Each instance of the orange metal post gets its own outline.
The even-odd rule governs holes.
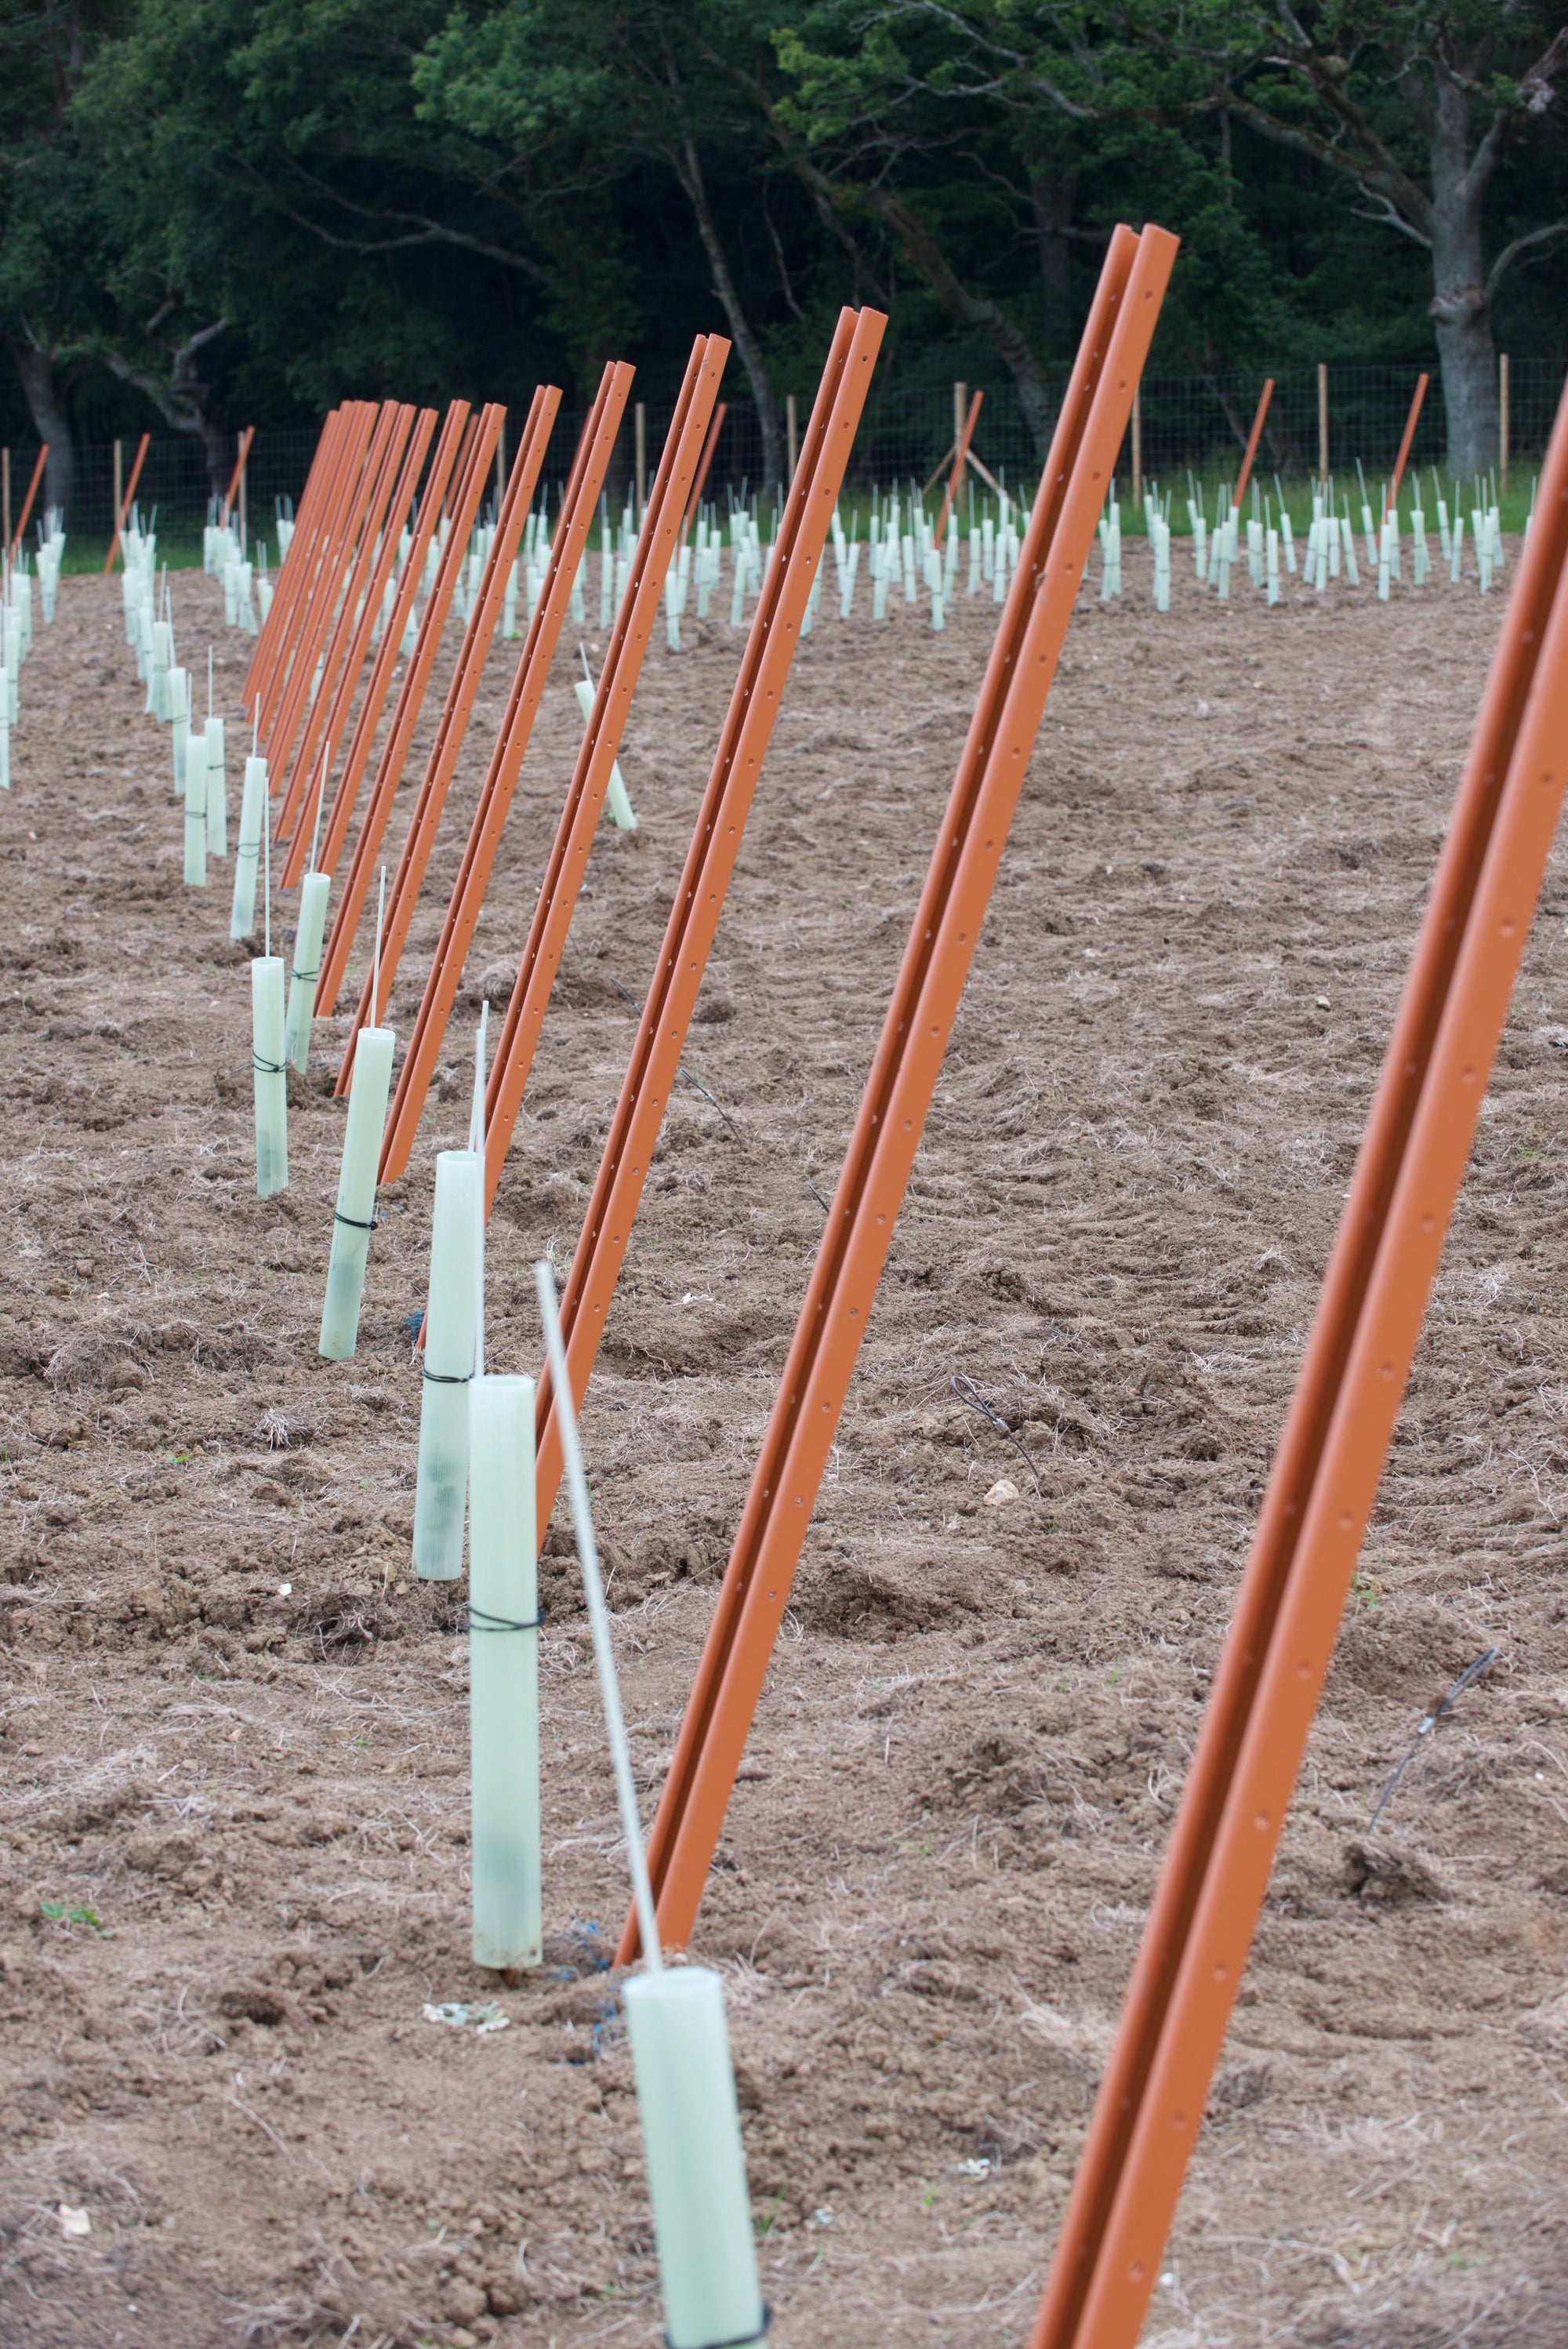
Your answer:
[[[935,546],[942,547],[950,513],[965,475],[970,447],[984,398],[983,390],[976,389],[971,398],[962,431],[955,448],[954,460],[934,538]]]
[[[141,436],[129,481],[119,510],[115,528],[103,568],[105,576],[111,573],[116,556],[119,553],[122,534],[131,507],[150,439],[150,433],[144,432]]]
[[[1269,377],[1264,382],[1247,443],[1242,469],[1231,501],[1233,508],[1239,510],[1250,480],[1264,425],[1274,387],[1274,378]]]
[[[223,503],[221,520],[222,526],[226,528],[254,437],[255,427],[247,427],[241,436],[236,461]]]
[[[462,432],[468,452],[463,473],[449,490],[454,523],[446,543],[380,760],[324,956],[317,999],[324,1016],[335,1009],[353,938],[368,892],[412,735],[442,637],[472,525],[505,411],[500,404],[487,404],[476,420],[476,430]],[[461,669],[466,632],[429,761],[438,758]],[[543,395],[536,389],[531,419]]]
[[[1568,781],[1568,398],[1563,401],[1547,455],[1538,501],[1308,1343],[1112,2052],[1053,2260],[1032,2349],[1131,2349],[1140,2328],[1263,1899],[1413,1357]]]
[[[730,348],[727,338],[697,336],[665,440],[586,730],[565,800],[488,1082],[485,1118],[487,1164],[486,1213],[492,1206],[629,709],[673,554],[694,508],[688,500],[677,533],[676,521],[687,481],[700,481],[696,454]],[[703,457],[710,456],[717,430],[709,429]]]
[[[337,791],[328,812],[318,853],[318,869],[333,874],[352,819],[357,795],[423,574],[428,547],[434,534],[468,411],[465,402],[451,403],[418,510],[418,520],[393,608],[360,709]]]
[[[304,613],[287,677],[269,715],[263,706],[263,746],[271,766],[274,788],[281,781],[299,726],[306,713],[319,661],[325,661],[329,633],[346,595],[356,545],[362,537],[366,516],[381,472],[387,443],[394,433],[397,411],[390,402],[376,412],[358,470],[346,476],[346,493],[339,502],[315,586]]]
[[[370,403],[352,403],[344,411],[343,428],[333,453],[333,464],[306,524],[298,521],[290,543],[288,571],[298,546],[301,559],[286,584],[281,569],[273,598],[273,610],[287,584],[288,601],[268,666],[256,671],[253,697],[260,689],[263,728],[269,727],[280,699],[284,695],[294,660],[325,582],[333,576],[339,560],[341,525],[363,464],[366,449],[374,429],[377,410]]]
[[[1398,492],[1413,442],[1414,435],[1429,381],[1428,372],[1422,371],[1418,377],[1408,414],[1386,503],[1385,517],[1396,510]]]
[[[22,544],[39,483],[42,479],[49,452],[49,444],[44,443],[40,448],[21,513],[11,544],[10,553],[14,560]]]
[[[739,846],[886,322],[883,313],[842,309],[797,466],[783,502],[775,549],[753,617],[746,647],[562,1299],[562,1318],[574,1397],[580,1406],[589,1379]],[[546,1371],[537,1392],[536,1512],[541,1530],[548,1522],[562,1473],[562,1453]]]
[[[348,729],[350,709],[397,556],[398,545],[438,419],[436,410],[418,410],[378,537],[372,543],[373,562],[362,598],[352,592],[346,608],[356,613],[347,653],[324,726],[324,740],[335,748],[341,746]],[[312,829],[300,823],[284,861],[280,886],[291,890],[302,873]],[[367,706],[382,665],[377,660],[362,709]],[[378,719],[385,691],[384,684],[370,730]],[[385,671],[388,677],[397,655],[396,643]],[[394,595],[392,618],[400,600]],[[330,805],[335,814],[338,802],[335,795]],[[331,871],[323,861],[315,869]],[[325,694],[316,707],[325,707]]]
[[[253,688],[271,671],[277,647],[286,639],[288,619],[302,576],[312,569],[312,550],[323,498],[335,476],[341,448],[351,421],[348,409],[332,410],[325,419],[298,506],[287,552],[279,562],[269,612],[262,623],[247,669],[242,698],[247,709],[253,708]]]
[[[634,373],[624,362],[606,366],[593,409],[585,423],[562,504],[541,595],[525,640],[394,1096],[382,1151],[380,1180],[393,1179],[407,1164],[429,1080],[441,1042],[570,599]],[[423,871],[423,857],[407,896],[408,913]]]
[[[720,402],[714,410],[709,429],[685,510],[681,534],[684,540],[685,532],[696,514],[718,438],[727,413],[727,403]],[[672,419],[670,434],[666,435],[665,454],[670,450],[675,426]]]
[[[917,910],[648,1845],[662,1940],[677,1949],[687,1943],[948,1041],[1023,781],[1174,259],[1176,240],[1159,228],[1117,229],[1111,241]],[[634,1919],[623,1934],[623,1957],[638,1946]]]
[[[382,992],[389,995],[453,779],[483,670],[503,606],[506,577],[515,560],[559,404],[560,393],[552,388],[536,391],[448,691],[448,695],[387,901],[380,968]],[[367,972],[339,1071],[335,1091],[345,1094],[349,1088],[359,1031],[368,1019],[373,974]]]
[[[290,777],[284,787],[273,839],[280,842],[292,836],[314,775],[321,782],[316,754],[320,744],[342,741],[328,727],[329,717],[339,715],[338,688],[343,680],[351,698],[360,665],[349,657],[357,642],[361,659],[376,616],[370,602],[371,583],[380,570],[384,546],[389,536],[392,554],[396,552],[397,525],[390,518],[393,493],[405,472],[403,453],[416,412],[410,405],[388,406],[384,417],[378,462],[373,463],[374,478],[359,529],[357,550],[319,663],[320,681],[308,702]]]

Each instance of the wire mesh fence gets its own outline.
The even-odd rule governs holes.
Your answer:
[[[1140,400],[1141,466],[1145,479],[1224,475],[1244,445],[1264,377],[1259,372],[1144,379]],[[941,470],[954,445],[954,387],[892,385],[872,393],[845,480],[851,495],[878,485],[923,483]],[[1370,480],[1393,466],[1418,370],[1381,365],[1329,367],[1326,385],[1330,468],[1350,473],[1359,460]],[[170,437],[150,441],[136,493],[141,515],[156,514],[160,547],[174,557],[196,548],[215,492],[206,449],[195,439]],[[708,494],[721,502],[748,493],[776,496],[790,448],[782,396],[775,450],[766,450],[756,405],[742,393],[730,398],[708,475]],[[116,479],[129,482],[136,443],[111,444],[77,447],[71,453],[66,523],[77,560],[102,560],[113,526]],[[1278,373],[1258,460],[1259,473],[1300,477],[1318,469],[1320,420],[1318,369],[1302,367]],[[256,432],[245,468],[244,503],[249,536],[274,543],[279,504],[299,498],[318,436],[307,429]],[[1013,383],[982,386],[985,396],[974,443],[976,458],[1000,482],[1022,494],[1038,473],[1039,454]],[[1532,465],[1544,447],[1564,382],[1560,361],[1515,358],[1511,365],[1508,459],[1516,473]],[[541,494],[552,507],[559,500],[586,411],[562,405],[541,475]],[[1418,428],[1411,463],[1442,467],[1447,431],[1436,372]],[[636,491],[638,436],[634,410],[623,427],[606,492],[617,509]],[[642,415],[645,478],[651,479],[670,418],[669,404],[648,403]],[[5,468],[15,518],[36,451],[36,445],[10,450]],[[1068,382],[1065,371],[1047,385],[1054,409]],[[229,440],[220,465],[232,468],[238,439]],[[799,432],[805,430],[810,400],[803,394],[798,407]],[[1124,479],[1131,462],[1130,438],[1119,464]]]

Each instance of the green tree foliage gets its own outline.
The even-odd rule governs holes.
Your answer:
[[[727,331],[777,477],[782,463],[779,386],[808,390],[837,305],[868,298],[891,311],[884,380],[1009,375],[1038,442],[1113,222],[1158,217],[1183,238],[1154,365],[1206,376],[1319,357],[1441,357],[1452,456],[1468,467],[1496,445],[1494,317],[1516,351],[1560,349],[1568,321],[1560,243],[1568,222],[1568,159],[1559,88],[1568,65],[1562,0],[0,0],[0,326],[15,368],[0,419],[24,412],[58,450],[50,494],[66,493],[71,438],[87,414],[122,431],[159,420],[203,440],[215,475],[235,423],[304,421],[344,395],[496,396],[521,407],[542,377],[583,398],[611,354],[638,361],[640,397],[667,397],[698,328]]]

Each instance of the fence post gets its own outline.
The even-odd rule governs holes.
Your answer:
[[[118,534],[118,523],[123,494],[123,443],[118,437],[113,443],[113,504],[111,517],[111,552]]]
[[[786,398],[787,457],[787,486],[792,482],[798,461],[799,441],[798,412],[796,396],[789,393]]]
[[[504,495],[506,477],[506,429],[504,417],[498,436],[496,453],[495,478],[495,502],[498,525]]]
[[[1510,360],[1508,353],[1500,355],[1500,476],[1501,492],[1507,492],[1510,458]]]
[[[1134,390],[1131,418],[1131,507],[1135,516],[1141,507],[1142,465],[1141,433],[1141,382]]]
[[[1329,476],[1328,398],[1327,368],[1326,363],[1319,363],[1317,370],[1318,409],[1319,477],[1326,485]]]
[[[11,467],[11,453],[8,446],[0,451],[0,518],[4,527],[0,531],[0,545],[9,550],[12,535]]]
[[[239,475],[238,494],[241,546],[242,554],[248,553],[249,544],[248,534],[247,501],[248,449],[242,444]]]
[[[955,450],[963,437],[967,413],[967,385],[960,381],[954,381],[953,388],[954,398],[954,439],[953,445]]]
[[[640,526],[646,502],[646,410],[645,402],[637,402],[634,409],[634,454],[637,519]]]

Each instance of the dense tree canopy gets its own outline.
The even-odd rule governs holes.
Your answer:
[[[809,386],[838,304],[872,298],[892,314],[885,373],[906,381],[1009,377],[1037,441],[1050,425],[1049,376],[1069,354],[1109,230],[1117,218],[1161,218],[1184,240],[1154,365],[1195,373],[1320,357],[1440,358],[1451,456],[1468,466],[1495,443],[1495,347],[1561,356],[1568,332],[1568,0],[1109,0],[1103,5],[1028,0],[0,0],[0,326],[14,363],[0,385],[0,434],[47,434],[67,483],[71,440],[160,424],[218,444],[235,422],[306,422],[344,394],[486,395],[521,402],[542,376],[581,396],[611,352],[635,359],[648,398],[670,392],[696,329],[723,323],[778,470],[779,391]]]

